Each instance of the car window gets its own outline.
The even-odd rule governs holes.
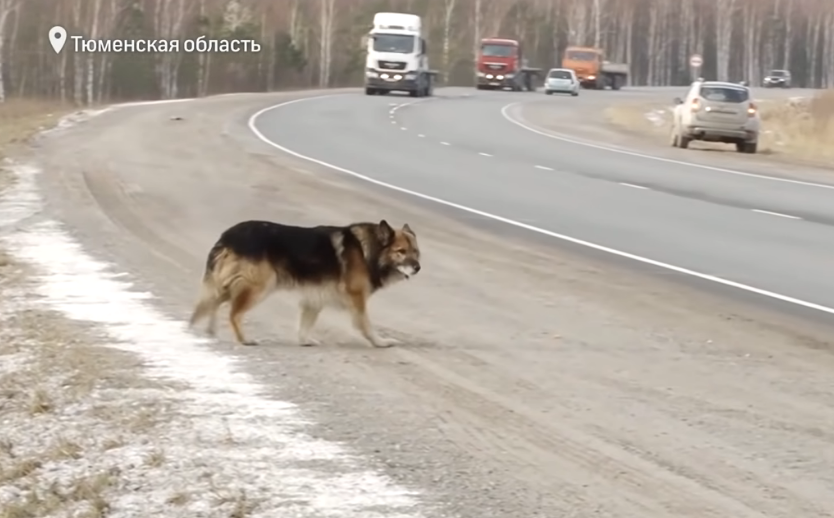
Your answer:
[[[749,100],[749,95],[746,89],[721,86],[709,86],[705,85],[700,88],[699,94],[704,100],[719,102],[741,103]]]
[[[563,79],[572,79],[571,74],[569,71],[563,70],[554,70],[549,73],[548,78]]]
[[[769,75],[776,77],[784,77],[787,75],[786,71],[782,70],[774,70],[770,71]]]

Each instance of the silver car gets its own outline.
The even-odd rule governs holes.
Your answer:
[[[550,95],[554,93],[568,93],[574,96],[579,96],[580,83],[573,70],[562,68],[554,68],[549,71],[545,80],[545,94]]]

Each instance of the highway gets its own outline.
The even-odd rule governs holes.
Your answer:
[[[614,92],[586,92],[578,99],[556,96],[543,100],[527,95],[449,90],[434,99],[415,102],[397,97],[336,96],[296,102],[264,112],[254,121],[258,130],[267,139],[299,154],[354,171],[388,184],[597,245],[809,303],[834,313],[834,282],[829,272],[834,256],[834,186],[758,175],[754,163],[731,160],[732,172],[683,163],[698,152],[680,150],[660,161],[637,152],[623,152],[551,138],[524,127],[524,109],[559,122],[582,116],[581,107],[589,108]]]
[[[600,111],[613,100],[671,99],[678,90],[629,88],[618,92],[584,92],[577,98],[445,88],[428,100],[397,96],[366,97],[355,90],[233,95],[114,109],[40,140],[33,160],[43,172],[37,181],[45,205],[31,220],[56,220],[95,259],[106,262],[168,320],[146,348],[146,362],[190,374],[176,383],[198,379],[206,398],[231,394],[242,420],[233,422],[233,432],[210,430],[248,468],[229,474],[230,487],[245,488],[261,506],[252,516],[282,516],[290,505],[298,518],[729,518],[830,518],[834,503],[834,452],[831,322],[833,189],[802,180],[802,167],[773,180],[780,166],[759,157],[680,150],[617,136],[600,124]],[[296,346],[297,299],[277,293],[247,317],[245,328],[261,347],[235,347],[227,324],[221,320],[218,339],[188,345],[183,322],[191,312],[209,249],[226,227],[250,217],[304,225],[386,220],[415,229],[422,252],[422,269],[416,277],[373,296],[369,311],[381,334],[402,340],[398,347],[371,350],[338,311],[325,311],[314,333],[321,347]],[[266,400],[297,409],[298,414],[263,414]],[[183,412],[189,422],[210,411],[200,400]],[[199,487],[184,471],[180,483]],[[797,90],[766,95],[803,95]]]

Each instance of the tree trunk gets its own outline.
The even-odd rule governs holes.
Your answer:
[[[442,68],[444,72],[444,77],[448,79],[450,72],[451,29],[455,6],[456,6],[456,0],[445,0],[444,8],[443,29],[442,60]]]
[[[730,58],[732,49],[733,17],[736,6],[736,0],[720,0],[717,4],[716,37],[716,57],[717,79],[720,81],[729,81],[729,72]]]

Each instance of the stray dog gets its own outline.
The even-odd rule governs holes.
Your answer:
[[[208,254],[202,285],[202,291],[189,322],[191,328],[200,320],[208,316],[207,332],[213,337],[216,332],[216,314],[222,304],[230,302],[230,323],[237,342],[243,345],[258,345],[255,341],[247,340],[241,328],[243,315],[273,292],[281,290],[301,292],[298,340],[300,345],[317,345],[309,335],[324,306],[332,306],[346,309],[351,313],[353,326],[375,347],[390,347],[398,341],[377,336],[368,316],[367,301],[374,292],[399,280],[407,279],[420,272],[420,252],[415,234],[407,224],[397,231],[384,220],[377,223],[362,222],[340,227],[336,226],[300,227],[264,221],[251,220],[239,223],[225,230]]]

